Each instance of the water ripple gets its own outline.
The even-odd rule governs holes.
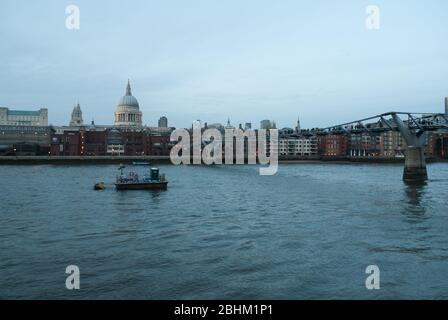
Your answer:
[[[259,176],[256,166],[177,167],[161,166],[171,183],[167,192],[116,192],[110,182],[104,192],[93,192],[92,187],[95,180],[111,181],[116,171],[115,166],[0,166],[0,204],[0,298],[109,299],[230,299],[421,298],[446,298],[448,286],[445,271],[448,267],[448,212],[446,208],[448,193],[448,164],[432,164],[428,168],[431,179],[423,186],[407,186],[401,181],[402,167],[394,165],[289,164],[280,166],[278,174],[271,177]],[[380,291],[373,294],[365,289],[365,267],[371,264],[378,264],[384,277]],[[82,290],[76,292],[65,290],[65,267],[70,264],[79,265],[82,277]]]

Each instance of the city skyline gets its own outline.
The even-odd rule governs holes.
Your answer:
[[[447,31],[443,15],[448,5],[440,0],[427,4],[412,2],[405,6],[381,1],[375,3],[381,10],[381,28],[373,31],[365,28],[367,1],[353,1],[335,4],[298,4],[294,2],[275,4],[264,2],[213,4],[199,2],[188,5],[175,1],[169,4],[134,2],[125,9],[118,2],[94,3],[79,1],[72,3],[80,7],[80,30],[66,30],[65,23],[67,1],[45,1],[38,4],[18,1],[0,4],[0,32],[5,44],[1,50],[0,105],[12,109],[36,109],[43,107],[49,108],[49,122],[55,125],[66,124],[74,106],[79,101],[83,110],[85,122],[113,123],[113,111],[122,93],[126,79],[131,79],[135,96],[139,99],[144,124],[156,126],[159,116],[166,115],[174,127],[188,127],[194,119],[224,123],[229,116],[234,124],[249,122],[256,124],[263,119],[274,119],[279,127],[292,127],[299,114],[304,128],[323,127],[391,110],[406,111],[443,112],[443,98],[447,96],[445,77],[448,67],[445,61],[448,50],[445,40]]]

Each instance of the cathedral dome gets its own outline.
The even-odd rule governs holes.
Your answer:
[[[129,80],[126,89],[126,94],[119,101],[115,113],[115,125],[120,126],[142,126],[142,114],[139,108],[139,104],[136,98],[132,94],[130,83]]]
[[[130,84],[128,80],[128,83],[125,96],[124,96],[120,99],[118,103],[118,107],[122,106],[127,107],[131,107],[139,109],[139,104],[137,100],[132,94]]]
[[[130,95],[126,95],[121,98],[118,104],[118,106],[133,107],[139,109],[139,104],[137,100],[134,96]]]

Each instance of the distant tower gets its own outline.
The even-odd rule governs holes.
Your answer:
[[[448,116],[448,97],[445,97],[445,115]]]
[[[167,117],[163,116],[159,119],[158,123],[158,127],[161,128],[167,128],[168,126],[168,121]]]
[[[300,117],[298,117],[296,128],[296,133],[300,134],[301,132]]]
[[[228,118],[227,124],[225,128],[226,129],[236,129],[231,125],[230,121],[230,118]]]
[[[82,113],[79,102],[73,109],[71,116],[71,120],[69,124],[69,126],[82,126],[83,124]]]

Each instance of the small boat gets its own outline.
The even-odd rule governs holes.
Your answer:
[[[126,167],[122,165],[119,167],[120,173],[117,177],[115,185],[117,190],[166,190],[168,183],[165,178],[165,174],[159,174],[159,168],[151,168],[149,174],[145,173],[141,178],[138,173],[134,171],[130,171],[126,174],[122,171]]]
[[[105,186],[104,182],[98,182],[100,183],[96,183],[94,186],[94,190],[105,190],[106,187]]]
[[[133,162],[133,165],[148,166],[151,164],[148,162],[143,161],[139,161],[137,162]]]

